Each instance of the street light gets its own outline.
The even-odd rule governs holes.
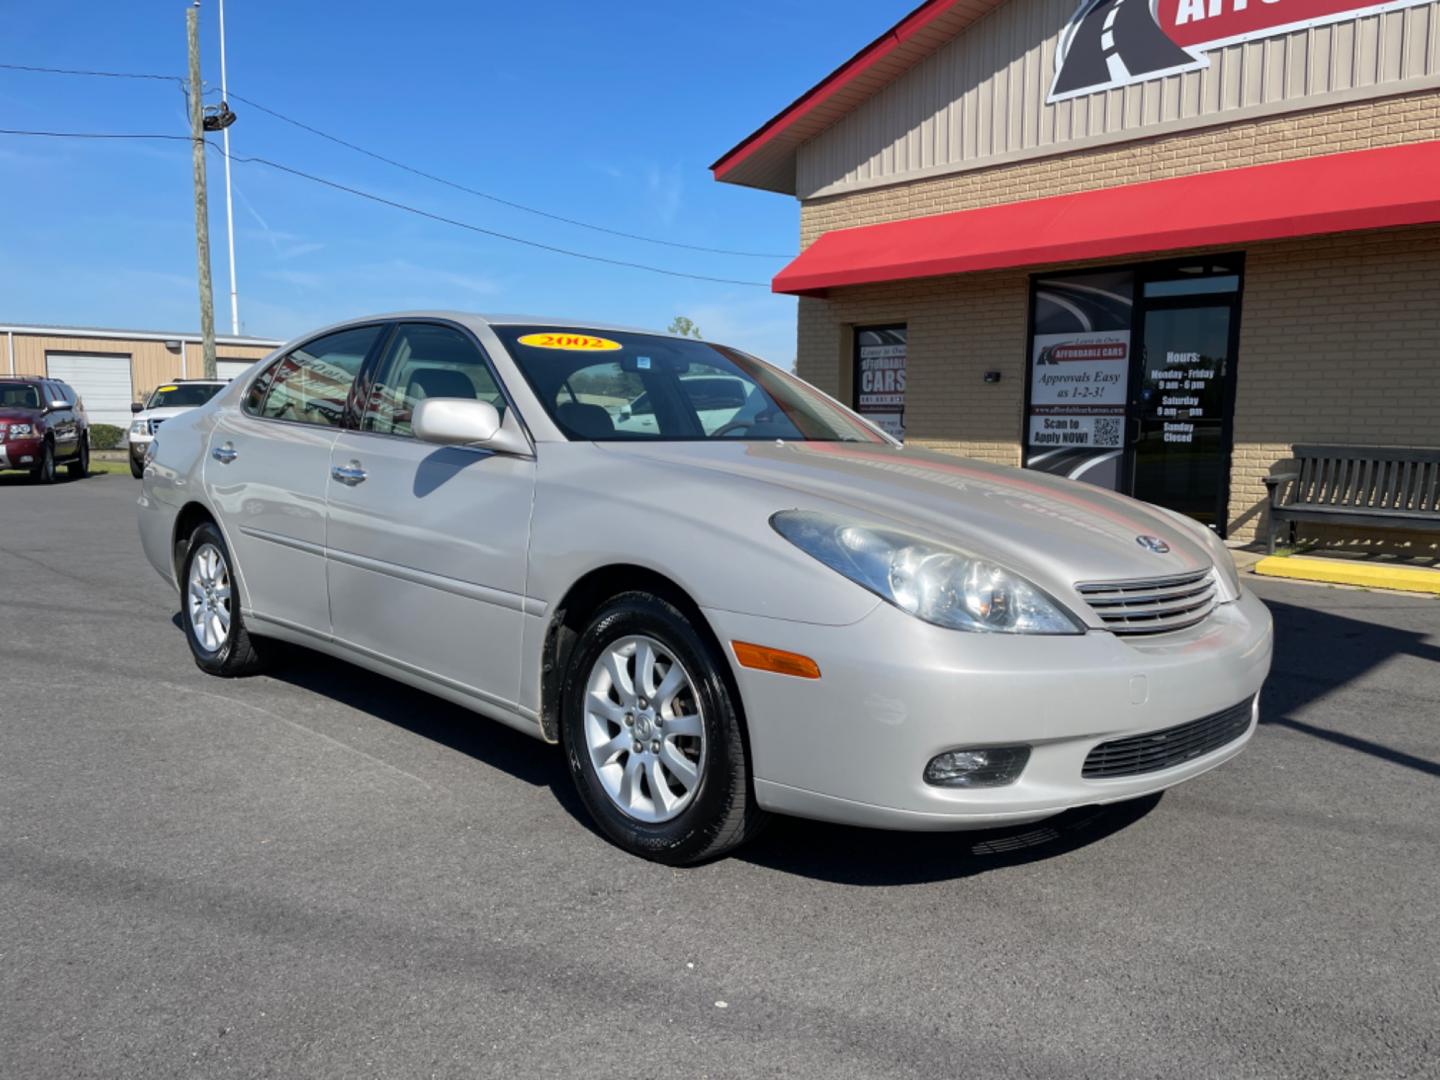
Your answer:
[[[225,37],[224,0],[219,0],[220,61],[221,67],[221,102],[217,122],[218,128],[222,133],[224,161],[229,276],[232,335],[238,336],[240,332],[238,313],[238,290],[236,279],[231,176],[230,146],[228,129],[235,119],[227,104],[228,94]]]

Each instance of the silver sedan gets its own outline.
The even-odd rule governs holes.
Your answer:
[[[773,812],[898,829],[960,829],[1034,821],[1073,807],[1135,798],[1192,778],[1238,753],[1253,732],[1272,649],[1267,610],[1241,587],[1226,549],[1209,530],[1181,516],[1081,483],[905,448],[813,387],[738,350],[700,341],[599,326],[426,311],[351,321],[286,344],[202,408],[168,421],[147,455],[138,519],[148,559],[180,592],[188,643],[199,666],[220,677],[258,671],[275,641],[298,643],[365,666],[562,747],[582,799],[605,834],[632,853],[680,865],[710,858],[743,842]]]

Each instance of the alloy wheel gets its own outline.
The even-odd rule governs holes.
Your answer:
[[[215,545],[206,542],[195,553],[191,561],[187,584],[187,608],[194,639],[208,653],[218,652],[228,639],[231,625],[231,582],[225,558]]]
[[[679,660],[660,642],[645,635],[628,635],[609,644],[593,665],[586,686],[584,725],[586,746],[602,789],[616,807],[631,818],[651,825],[673,820],[692,803],[706,764],[704,724],[694,683]]]

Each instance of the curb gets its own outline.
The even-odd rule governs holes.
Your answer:
[[[1440,595],[1440,570],[1425,568],[1352,563],[1330,559],[1299,556],[1279,557],[1269,556],[1256,563],[1252,571],[1258,575],[1360,587],[1426,593]]]

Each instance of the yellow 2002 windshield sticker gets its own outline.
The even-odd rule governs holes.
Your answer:
[[[519,343],[528,347],[573,351],[618,351],[624,347],[619,343],[605,338],[582,334],[559,332],[544,332],[525,335],[518,339]]]
[[[156,392],[161,393],[176,391],[179,387],[172,385],[160,386]]]

